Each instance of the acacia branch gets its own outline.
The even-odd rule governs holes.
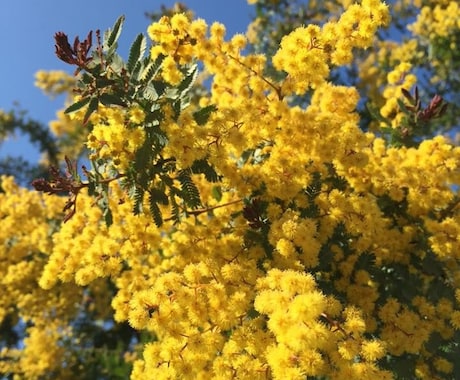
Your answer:
[[[239,60],[239,59],[229,54],[228,56],[231,60],[232,59],[245,68],[261,79],[268,85],[275,90],[279,100],[283,100],[283,96],[281,92],[281,88],[280,88],[271,82],[266,78],[255,70]]]
[[[208,207],[196,210],[185,210],[185,213],[191,215],[197,216],[201,214],[206,213],[219,208],[226,207],[230,205],[238,203],[243,201],[243,197],[235,200],[226,203]],[[168,217],[163,221],[170,221],[176,219],[172,216]]]

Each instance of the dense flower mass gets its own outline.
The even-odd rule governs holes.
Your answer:
[[[351,62],[353,58],[352,50],[357,47],[362,48],[369,47],[372,43],[376,30],[380,27],[387,25],[389,21],[389,13],[386,5],[378,1],[361,1],[363,3],[350,5],[337,22],[328,22],[321,28],[316,25],[310,25],[298,28],[281,40],[280,48],[273,58],[273,62],[276,69],[286,71],[289,75],[290,80],[286,81],[296,94],[302,94],[310,87],[315,87],[327,79],[330,71],[330,65],[345,65]]]
[[[460,183],[460,149],[442,134],[404,145],[406,135],[417,132],[422,112],[418,93],[411,95],[418,78],[406,46],[389,51],[384,43],[361,59],[363,88],[336,81],[336,75],[367,49],[375,46],[376,32],[390,23],[389,6],[377,0],[364,0],[356,4],[342,0],[343,14],[320,24],[302,25],[285,35],[273,56],[250,52],[247,36],[239,34],[227,39],[224,25],[191,19],[184,13],[163,17],[149,27],[150,49],[139,39],[132,46],[129,60],[123,65],[111,55],[111,33],[89,60],[72,104],[51,126],[57,135],[75,136],[89,152],[90,168],[74,169],[66,157],[67,172],[60,177],[73,191],[70,203],[55,195],[43,195],[18,187],[10,177],[2,177],[0,185],[0,273],[0,321],[21,320],[28,324],[22,347],[5,347],[0,352],[0,372],[24,378],[69,378],[82,367],[84,354],[69,354],[82,338],[75,335],[84,312],[109,329],[112,324],[134,331],[123,347],[132,379],[344,379],[439,378],[459,372],[459,365],[453,360],[460,329],[460,218],[458,190]],[[447,7],[424,7],[411,29],[429,40],[439,31],[422,29],[429,17],[438,20],[444,9],[457,13],[452,1]],[[377,119],[363,128],[360,107],[362,88],[376,94]],[[36,79],[45,91],[68,84],[68,77],[41,73]],[[209,90],[195,84],[198,67],[210,76]],[[425,109],[440,117],[443,100],[435,97]],[[438,32],[443,38],[460,25],[452,20]],[[75,205],[73,216],[62,224],[60,211]],[[380,73],[372,66],[388,61],[387,72]],[[40,180],[52,190],[52,180]],[[398,145],[385,133],[394,136],[399,136]]]

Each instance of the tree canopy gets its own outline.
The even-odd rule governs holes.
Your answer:
[[[182,4],[150,14],[152,24],[135,38],[125,60],[117,45],[125,17],[121,16],[107,32],[91,31],[82,38],[60,31],[55,34],[56,56],[70,65],[72,74],[40,71],[36,82],[46,93],[68,93],[67,103],[47,128],[14,112],[0,114],[0,137],[18,129],[29,134],[45,154],[41,164],[27,173],[5,163],[1,177],[0,208],[0,372],[5,378],[196,379],[455,379],[460,377],[460,238],[460,148],[457,143],[459,84],[460,7],[456,1],[393,1],[388,5],[377,0],[319,2],[313,1],[253,0],[255,15],[245,35],[226,36],[225,25],[198,19]],[[32,187],[22,185],[28,175],[31,181]]]

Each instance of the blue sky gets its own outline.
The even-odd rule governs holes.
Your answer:
[[[58,60],[54,53],[54,32],[62,31],[69,35],[71,42],[76,35],[85,38],[89,30],[99,29],[103,31],[112,26],[115,20],[123,13],[126,17],[125,25],[120,41],[120,54],[126,57],[130,44],[138,33],[145,32],[149,22],[143,13],[159,10],[162,3],[170,7],[176,1],[118,0],[107,1],[97,0],[80,0],[76,1],[60,0],[1,0],[0,5],[0,43],[2,54],[0,61],[0,108],[8,112],[17,102],[21,109],[28,111],[30,118],[46,123],[55,118],[55,112],[62,107],[62,99],[51,100],[34,86],[34,73],[39,70],[65,70],[72,72],[72,68]],[[238,33],[245,32],[254,10],[245,0],[181,0],[200,17],[210,24],[216,20],[226,25],[228,36]],[[38,152],[23,138],[11,138],[0,145],[0,156],[7,154],[23,156],[35,161],[39,157]]]

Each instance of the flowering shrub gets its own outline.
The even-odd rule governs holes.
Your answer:
[[[355,87],[330,82],[330,71],[351,63],[357,50],[372,46],[376,31],[390,23],[388,6],[376,0],[367,0],[347,6],[342,15],[321,25],[305,25],[284,36],[274,56],[246,52],[248,41],[243,34],[226,39],[224,25],[191,19],[184,13],[163,17],[148,28],[151,49],[142,33],[134,41],[126,62],[117,53],[117,41],[123,25],[123,17],[102,37],[99,31],[71,44],[64,32],[56,33],[57,57],[76,67],[77,80],[72,103],[65,112],[69,125],[83,133],[91,167],[79,167],[67,157],[65,173],[53,167],[49,178],[36,179],[33,184],[42,194],[17,187],[11,178],[2,177],[0,198],[2,270],[0,319],[28,322],[23,348],[5,346],[0,354],[0,372],[30,378],[77,377],[86,356],[74,348],[82,338],[75,334],[81,312],[104,323],[110,320],[135,332],[124,343],[125,363],[132,363],[131,379],[161,378],[284,379],[328,378],[332,379],[453,378],[460,373],[457,360],[460,323],[459,219],[460,149],[441,134],[418,143],[410,138],[421,123],[427,123],[446,112],[446,103],[439,95],[423,105],[418,89],[411,89],[418,77],[406,74],[412,66],[403,60],[389,71],[374,132],[360,127],[359,92]],[[199,70],[206,70],[211,77],[210,91],[200,94],[193,89]],[[40,75],[44,88],[53,88],[59,80]],[[63,209],[63,222],[56,219]],[[57,194],[68,193],[67,201]]]

